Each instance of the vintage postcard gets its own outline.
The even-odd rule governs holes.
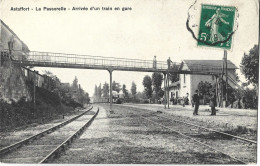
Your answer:
[[[253,0],[107,0],[0,0],[0,160],[1,164],[153,164],[193,165],[220,164],[258,164],[257,153],[259,74],[259,0]]]

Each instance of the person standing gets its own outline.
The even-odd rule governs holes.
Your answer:
[[[185,107],[185,100],[186,100],[184,96],[182,100],[183,104],[182,102],[183,107]]]
[[[185,105],[189,105],[189,93],[186,93],[185,101]]]
[[[157,67],[157,63],[156,56],[154,56],[153,63],[153,68],[156,69]]]
[[[171,64],[172,62],[170,58],[170,56],[167,60],[168,69],[170,69]]]
[[[172,104],[173,106],[174,104],[174,96],[172,96],[170,100]]]
[[[212,115],[216,115],[216,108],[215,110],[216,104],[216,96],[214,92],[211,92],[210,100],[211,114]]]
[[[199,99],[198,90],[195,90],[195,93],[192,98],[193,98],[193,100],[195,107],[193,114],[194,115],[198,115],[199,103]]]

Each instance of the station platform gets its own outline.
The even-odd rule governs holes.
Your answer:
[[[193,113],[194,107],[190,106],[192,105],[187,105],[184,107],[180,105],[170,105],[169,108],[166,105],[166,109],[164,109],[164,105],[156,104],[129,104],[127,103],[122,105],[127,106],[144,109],[146,109],[154,111],[160,111],[178,116],[187,117],[187,118],[195,121],[199,121],[207,123],[214,124],[214,125],[224,129],[232,129],[247,130],[251,132],[257,132],[257,116],[258,118],[257,110],[247,109],[239,109],[225,108],[221,108],[215,107],[218,111],[216,112],[216,116],[211,116],[211,108],[207,105],[200,105],[198,113],[199,115],[194,116]]]

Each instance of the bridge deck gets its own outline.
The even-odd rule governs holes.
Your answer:
[[[51,67],[77,68],[96,69],[109,69],[118,70],[133,71],[154,72],[158,71],[159,72],[166,72],[168,67],[166,62],[158,61],[156,63],[156,68],[153,67],[153,61],[151,60],[130,59],[122,58],[105,57],[85,55],[67,54],[60,53],[39,52],[29,52],[25,57],[19,56],[13,59],[17,63],[30,66]]]
[[[168,70],[168,66],[166,62],[162,61],[157,61],[155,69],[153,60],[130,59],[124,58],[105,57],[97,56],[84,55],[70,54],[59,53],[43,52],[30,51],[29,53],[25,54],[23,52],[23,56],[15,56],[13,58],[14,63],[17,63],[25,66],[46,67],[70,68],[92,69],[109,70],[135,71],[144,72],[159,72],[166,73]],[[193,65],[193,71],[185,70],[179,70],[180,63],[173,62],[171,66],[170,72],[173,72],[181,74],[190,74],[213,75],[220,75],[219,68],[212,66],[210,70],[208,66],[198,65],[200,66],[195,66],[195,71]],[[14,54],[15,55],[15,51]]]

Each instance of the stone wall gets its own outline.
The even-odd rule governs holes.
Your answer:
[[[23,97],[24,97],[26,101],[31,101],[32,99],[31,95],[26,85],[26,80],[24,76],[20,66],[13,64],[8,54],[1,52],[1,61],[2,59],[0,66],[0,99],[2,99],[7,102],[10,103],[13,101],[17,102],[18,101]]]
[[[31,101],[32,99],[32,94],[30,94],[30,92],[28,88],[28,83],[35,84],[35,86],[51,91],[57,86],[52,78],[45,75],[42,75],[37,72],[39,71],[33,71],[27,68],[22,67],[12,63],[12,61],[10,58],[8,53],[2,51],[1,53],[0,60],[1,58],[0,65],[0,98],[9,103],[11,103],[11,101],[15,101],[15,102],[19,101],[22,97],[25,97],[26,101]]]

